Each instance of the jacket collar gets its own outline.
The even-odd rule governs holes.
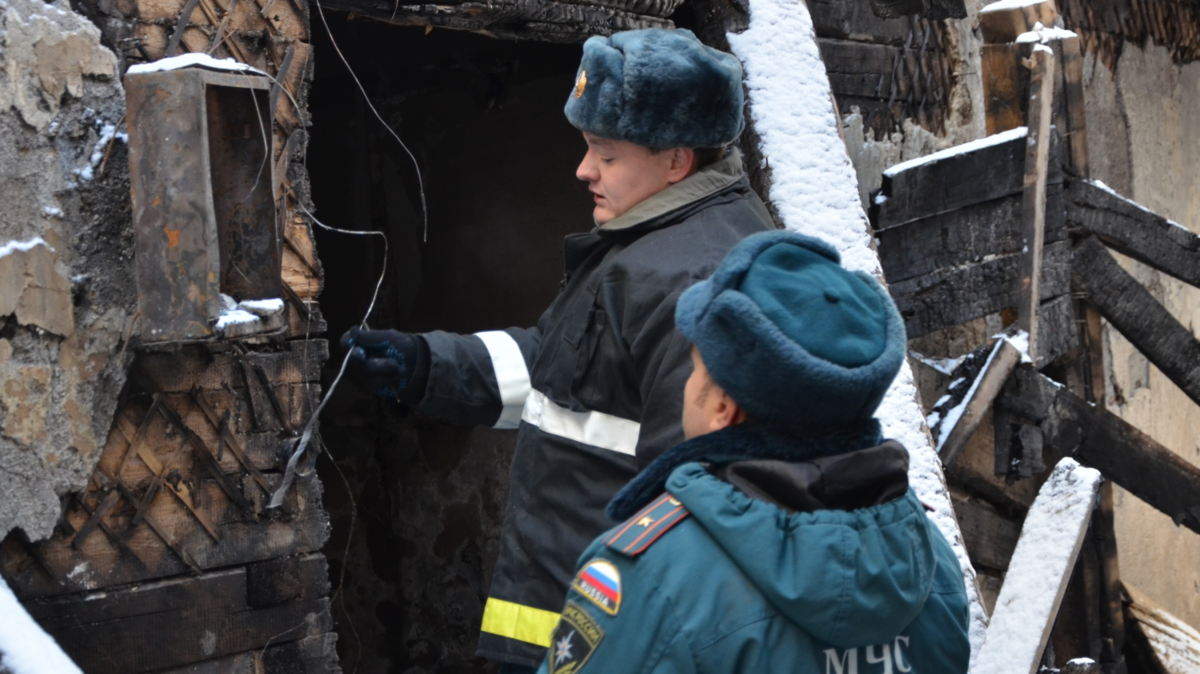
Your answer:
[[[622,215],[598,227],[599,231],[608,232],[627,230],[723,191],[743,180],[745,173],[740,152],[737,148],[730,148],[724,158],[705,167],[691,176],[662,190],[637,204]]]
[[[789,461],[804,461],[856,451],[880,444],[882,437],[880,423],[874,418],[852,425],[801,434],[782,433],[754,423],[740,424],[686,441],[666,451],[651,463],[617,494],[607,507],[607,515],[617,523],[626,520],[664,491],[667,480],[676,467],[693,462],[720,463],[749,459],[769,459]]]

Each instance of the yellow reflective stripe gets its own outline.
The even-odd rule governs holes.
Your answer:
[[[560,618],[560,614],[489,597],[486,604],[481,629],[482,631],[548,648],[551,644],[551,636]]]

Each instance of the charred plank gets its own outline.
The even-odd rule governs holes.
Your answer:
[[[1085,180],[1070,180],[1066,187],[1068,197],[1066,218],[1070,227],[1084,229],[1100,238],[1107,246],[1184,282],[1200,287],[1200,236],[1107,189],[1099,184]]]
[[[1110,323],[1196,403],[1200,405],[1200,344],[1189,329],[1180,324],[1151,294],[1123,269],[1096,238],[1088,236],[1075,247],[1072,271],[1074,281]]]
[[[1036,422],[1043,432],[1046,446],[1052,446],[1082,463],[1100,470],[1104,476],[1155,508],[1171,517],[1175,523],[1200,533],[1200,470],[1117,416],[1088,402],[1032,369],[1021,367],[1010,379],[1000,400],[1001,404]]]
[[[939,270],[924,276],[890,284],[889,290],[905,320],[909,338],[917,337],[974,319],[1017,307],[1020,253],[1011,253],[977,263]],[[1070,287],[1070,244],[1064,240],[1044,247],[1041,300],[1046,301],[1066,294]]]

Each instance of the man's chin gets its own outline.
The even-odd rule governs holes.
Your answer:
[[[608,209],[597,206],[593,212],[593,216],[594,222],[598,225],[603,225],[614,219],[613,214]]]

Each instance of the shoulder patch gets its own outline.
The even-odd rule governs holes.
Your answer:
[[[552,636],[551,650],[549,654],[549,674],[574,674],[582,669],[603,638],[605,634],[593,617],[573,601],[568,601]]]
[[[578,573],[572,585],[576,591],[607,613],[614,616],[618,613],[622,595],[620,574],[616,567],[609,561],[601,559],[589,562]]]
[[[667,531],[684,519],[690,514],[678,499],[668,493],[664,493],[619,527],[616,533],[610,536],[606,542],[609,548],[624,555],[634,557],[641,554]]]

